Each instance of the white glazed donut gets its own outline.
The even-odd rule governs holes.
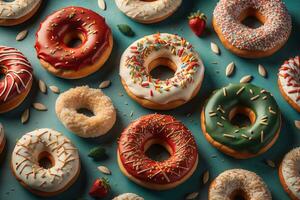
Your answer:
[[[6,141],[4,133],[4,128],[2,124],[0,122],[0,152],[1,154],[5,146]]]
[[[31,17],[38,9],[42,1],[43,0],[15,0],[11,2],[2,0],[0,0],[0,25],[8,26],[11,25],[16,25],[21,23],[25,21]]]
[[[271,194],[267,186],[260,177],[253,172],[247,170],[239,169],[232,169],[224,172],[219,175],[211,184],[209,190],[209,195],[208,200],[224,200],[235,199],[238,197],[243,197],[240,199],[255,200],[272,200]]]
[[[64,191],[72,185],[80,174],[80,163],[78,151],[68,138],[56,131],[44,128],[46,129],[39,129],[26,134],[17,142],[12,154],[11,166],[13,173],[19,182],[26,188],[37,195],[46,196],[55,195]],[[50,168],[43,167],[40,163],[42,159],[47,159],[52,162]]]
[[[120,74],[122,82],[128,94],[135,100],[143,106],[152,109],[156,109],[165,110],[177,107],[185,103],[195,96],[200,89],[204,75],[204,67],[201,59],[190,43],[180,36],[166,33],[159,33],[143,37],[136,41],[127,48],[121,57],[120,66]],[[175,72],[174,76],[166,80],[161,80],[150,77],[150,71],[159,65],[166,65],[173,69]],[[160,62],[168,62],[163,64]]]
[[[300,166],[299,164],[300,160],[300,147],[299,147],[292,150],[284,156],[284,157],[279,168],[279,174],[280,180],[282,185],[285,190],[293,200],[299,200],[300,198],[300,174],[299,176]]]
[[[161,21],[165,19],[174,13],[182,3],[182,0],[157,0],[153,1],[149,0],[115,0],[117,7],[126,15],[136,21],[143,23],[153,23]]]
[[[115,200],[143,200],[145,199],[133,193],[125,193],[123,194],[122,194],[112,199]]]

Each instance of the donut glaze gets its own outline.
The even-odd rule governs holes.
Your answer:
[[[66,70],[77,70],[85,66],[92,65],[100,58],[103,52],[109,45],[109,38],[111,31],[107,25],[104,18],[91,10],[85,8],[72,6],[64,8],[55,12],[49,16],[41,23],[36,35],[36,42],[35,46],[38,58],[43,60],[56,68]],[[69,33],[75,33],[80,36],[82,43],[79,47],[73,48],[68,47],[65,40]]]
[[[119,161],[129,174],[138,180],[153,185],[158,185],[159,189],[164,189],[164,185],[177,183],[184,179],[192,170],[197,165],[198,159],[197,145],[190,131],[180,122],[173,117],[168,115],[152,114],[142,117],[130,124],[123,132],[120,137],[118,149]],[[155,140],[154,144],[167,144],[169,152],[171,156],[166,160],[160,162],[152,160],[144,154],[147,149],[149,142]],[[156,189],[150,186],[148,187],[152,189]]]

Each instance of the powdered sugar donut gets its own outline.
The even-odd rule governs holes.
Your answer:
[[[145,199],[135,194],[131,193],[126,193],[122,194],[112,199],[115,200],[143,200]]]
[[[17,142],[12,154],[11,167],[14,175],[21,184],[35,194],[43,196],[48,196],[55,195],[64,191],[70,187],[75,181],[79,175],[80,171],[80,163],[78,151],[68,138],[56,131],[45,128],[43,129],[36,130],[26,134]],[[48,161],[47,166],[42,165],[45,160]]]
[[[1,154],[5,146],[6,142],[6,141],[4,133],[4,128],[2,124],[0,122],[0,154]]]
[[[146,0],[143,1],[139,0],[115,0],[117,6],[124,14],[133,19],[141,23],[153,23],[161,21],[165,19],[174,13],[182,3],[182,0],[154,0],[156,1]]]
[[[299,112],[300,112],[300,57],[296,56],[295,58],[290,58],[289,60],[285,61],[283,65],[280,67],[278,75],[278,83],[280,91],[283,96],[289,104]]]

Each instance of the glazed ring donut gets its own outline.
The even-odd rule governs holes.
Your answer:
[[[144,107],[159,110],[166,110],[175,108],[187,102],[195,96],[200,89],[204,75],[204,67],[202,61],[197,53],[193,48],[191,44],[184,39],[176,35],[165,33],[146,36],[138,40],[128,47],[122,55],[120,65],[120,74],[122,83],[128,95]],[[174,76],[166,80],[163,80],[152,78],[149,72],[159,65],[164,65],[169,67],[175,72]]]
[[[243,159],[253,157],[263,153],[269,149],[275,142],[278,138],[281,126],[281,116],[279,108],[275,100],[271,94],[265,90],[252,84],[231,84],[214,92],[204,105],[201,115],[201,124],[202,130],[207,140],[215,147],[224,153],[239,159]],[[238,114],[242,114],[250,119],[251,125],[244,127],[240,127],[232,123],[232,119]]]
[[[22,0],[6,1],[1,0],[0,3],[0,26],[11,26],[20,24],[26,21],[34,15],[38,10],[42,2],[42,0]]]
[[[220,39],[224,46],[236,55],[247,58],[259,58],[269,56],[279,50],[287,41],[291,32],[292,26],[291,18],[284,4],[281,0],[269,0],[265,1],[257,0],[220,0],[217,5],[213,13],[213,26]],[[252,28],[246,26],[241,22],[249,16],[253,16],[259,20],[263,25],[258,28]]]
[[[113,200],[143,200],[145,199],[135,194],[131,193],[125,193],[123,194],[122,194],[112,199]]]
[[[30,91],[32,85],[33,79],[33,70],[30,63],[27,59],[21,52],[14,48],[4,46],[0,46],[0,74],[5,76],[0,81],[0,113],[7,112],[15,108],[22,103],[27,96]]]
[[[6,140],[4,132],[4,128],[2,124],[0,122],[0,155],[3,151],[6,143]]]
[[[232,169],[224,172],[219,175],[211,184],[209,190],[208,200],[232,200],[237,199],[258,200],[271,200],[272,198],[271,194],[267,186],[264,182],[261,177],[254,173],[243,169]]]
[[[117,7],[126,15],[132,19],[138,22],[147,24],[154,23],[161,21],[169,17],[170,16],[178,9],[182,2],[182,0],[144,0],[145,1],[137,0],[115,0]]]
[[[300,151],[300,147],[299,147],[292,150],[284,156],[279,168],[279,175],[280,181],[285,191],[287,192],[291,199],[295,200],[299,200],[300,198],[300,180],[299,171]]]
[[[106,23],[104,18],[91,10],[79,7],[67,7],[55,12],[46,18],[44,22],[42,22],[36,35],[36,42],[35,46],[37,53],[37,55],[43,67],[51,73],[59,77],[69,79],[74,79],[81,78],[93,73],[102,67],[108,58],[112,50],[113,44],[112,32]],[[70,46],[70,42],[76,40],[76,39],[81,40],[81,44],[74,47]]]
[[[79,175],[80,171],[80,163],[78,151],[68,138],[56,131],[47,128],[33,131],[24,135],[17,143],[12,154],[11,167],[14,175],[19,182],[26,188],[37,195],[44,196],[51,196],[56,195],[66,190],[75,182]]]
[[[116,120],[116,112],[114,107],[110,98],[104,94],[101,90],[89,88],[88,86],[83,86],[79,87],[73,88],[63,93],[57,98],[56,105],[56,113],[58,117],[64,125],[65,127],[79,136],[87,138],[90,137],[96,137],[101,136],[107,133],[113,126]],[[77,112],[83,108],[90,110],[95,115],[90,117],[86,115]]]
[[[291,106],[299,112],[300,112],[300,78],[299,80],[300,74],[300,57],[296,56],[295,58],[290,58],[289,60],[285,61],[283,65],[280,67],[278,75],[278,83],[280,91],[282,95]]]
[[[119,140],[118,151],[118,163],[121,170],[130,180],[144,187],[155,190],[164,190],[176,187],[177,186],[187,180],[193,173],[197,167],[198,157],[197,145],[192,134],[182,123],[171,116],[156,114],[152,114],[150,115],[146,115],[131,123],[122,133]],[[161,161],[156,161],[149,158],[145,153],[149,147],[154,144],[159,144],[165,147],[171,155],[167,160]]]

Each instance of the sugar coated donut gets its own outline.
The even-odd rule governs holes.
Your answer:
[[[33,80],[33,70],[30,63],[27,59],[21,52],[14,48],[4,46],[0,46],[0,74],[4,75],[4,78],[0,80],[0,113],[4,113],[13,109],[20,105],[27,96],[31,88]]]
[[[135,194],[131,193],[126,193],[122,194],[112,199],[115,200],[143,200],[145,199]]]
[[[232,169],[224,172],[219,175],[210,185],[209,190],[208,200],[233,200],[237,199],[256,200],[271,200],[272,198],[271,194],[267,186],[264,182],[261,177],[254,173],[243,169]]]
[[[1,0],[0,3],[0,26],[11,26],[23,23],[24,22],[30,18],[36,13],[40,6],[42,2],[42,0],[22,0],[6,1]]]
[[[121,57],[120,68],[120,74],[122,83],[129,96],[146,108],[161,110],[165,110],[175,108],[187,102],[197,94],[200,89],[204,75],[204,67],[202,62],[196,51],[193,49],[192,45],[183,38],[176,35],[166,33],[157,34],[146,36],[138,40],[128,47]],[[162,80],[151,77],[150,71],[161,64],[169,67],[175,72],[174,76],[166,80]]]
[[[148,24],[151,23],[155,23],[163,20],[170,16],[178,9],[182,2],[182,0],[129,0],[115,0],[115,2],[118,8],[126,15],[134,20],[139,22]]]
[[[91,10],[85,8],[72,6],[58,10],[46,18],[44,22],[42,22],[36,35],[36,42],[35,47],[40,61],[43,67],[50,72],[59,77],[69,79],[75,79],[84,77],[96,71],[101,68],[108,58],[112,50],[113,44],[112,32],[106,23],[104,18]],[[69,43],[77,39],[82,43],[78,46],[72,47]]]
[[[68,189],[76,180],[80,172],[80,163],[78,151],[68,138],[56,131],[44,128],[45,129],[39,129],[26,134],[18,141],[12,153],[11,166],[14,175],[23,186],[35,194],[42,196],[49,196],[56,195]]]
[[[116,120],[116,112],[114,107],[110,98],[103,93],[100,89],[93,89],[86,86],[79,87],[73,88],[63,93],[57,98],[56,105],[56,113],[58,117],[64,125],[68,129],[78,135],[78,136],[87,138],[90,137],[96,137],[101,136],[107,133],[113,126]],[[84,108],[91,111],[95,115],[90,117],[77,111]]]
[[[279,170],[279,175],[280,181],[284,189],[288,194],[292,200],[299,200],[300,198],[300,176],[299,174],[300,168],[299,164],[300,160],[300,147],[297,147],[285,155],[280,165]]]
[[[3,152],[6,142],[4,131],[4,128],[2,124],[0,122],[0,154]]]
[[[227,86],[215,91],[207,101],[204,106],[201,115],[201,124],[202,130],[207,140],[214,146],[221,151],[229,155],[239,159],[243,159],[253,157],[263,153],[269,149],[275,142],[278,138],[281,126],[281,116],[279,108],[275,100],[271,94],[264,89],[248,83],[249,84],[230,84]],[[232,123],[232,119],[239,114],[247,116],[250,120],[251,124],[247,126],[240,127]]]
[[[269,56],[279,50],[287,41],[291,32],[292,27],[291,18],[284,4],[281,0],[220,0],[217,5],[213,13],[213,26],[220,39],[224,46],[236,55],[247,58],[257,58]],[[259,20],[263,25],[257,28],[252,28],[242,24],[242,21],[250,16],[253,16]]]
[[[150,115],[146,115],[131,123],[122,133],[119,140],[118,151],[118,163],[121,170],[129,179],[144,187],[155,190],[164,190],[176,187],[188,179],[196,169],[198,161],[198,155],[197,146],[192,134],[181,122],[176,120],[174,117],[168,115],[152,114]],[[162,161],[156,161],[149,158],[145,153],[149,147],[154,144],[159,144],[165,147],[171,156],[166,160]]]
[[[290,59],[284,62],[284,64],[280,67],[278,75],[278,83],[280,91],[282,95],[291,106],[299,112],[300,112],[300,61],[300,57],[296,55],[296,57]]]

